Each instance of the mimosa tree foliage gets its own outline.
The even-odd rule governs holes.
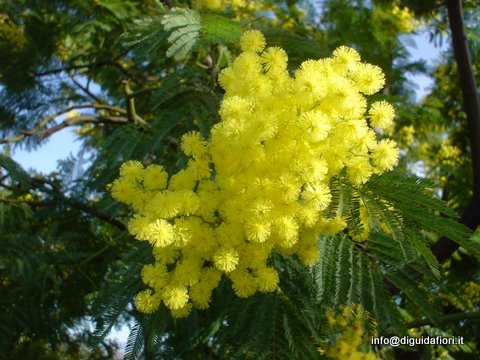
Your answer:
[[[129,359],[279,359],[460,358],[478,355],[479,245],[472,202],[478,194],[474,123],[462,100],[463,83],[458,83],[458,59],[446,52],[434,70],[410,60],[407,46],[414,32],[423,25],[435,41],[449,41],[452,10],[460,2],[410,1],[251,1],[235,0],[161,1],[146,0],[50,1],[23,0],[0,2],[0,141],[3,145],[0,158],[0,302],[3,312],[0,327],[0,353],[8,359],[114,358],[118,346],[105,338],[113,327],[127,324],[132,328],[123,354]],[[56,172],[47,175],[23,168],[11,158],[14,148],[34,150],[53,136],[73,128],[81,142],[81,151],[60,162]],[[465,345],[404,348],[370,347],[370,336],[464,336]],[[407,75],[429,70],[436,82],[422,102],[415,101]],[[477,5],[465,0],[465,27],[474,62],[478,55]]]

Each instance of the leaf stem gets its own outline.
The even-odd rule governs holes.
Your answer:
[[[449,314],[439,317],[435,323],[440,324],[451,322],[456,322],[464,320],[475,320],[480,321],[480,312],[461,312],[459,313]],[[428,325],[436,325],[432,321],[428,319],[418,320],[405,324],[407,328],[416,328]]]

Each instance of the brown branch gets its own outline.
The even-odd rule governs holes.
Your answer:
[[[464,320],[473,320],[480,321],[480,312],[463,312],[459,313],[449,314],[439,317],[436,321],[436,324],[441,324],[451,322],[456,322]],[[419,320],[410,322],[406,324],[407,329],[413,328],[417,328],[423,326],[430,325],[434,325],[430,319],[426,319],[424,320]]]
[[[40,139],[44,139],[49,136],[67,127],[75,125],[90,123],[107,123],[126,124],[128,121],[128,119],[124,117],[111,117],[86,115],[82,115],[67,119],[56,125],[49,128],[43,130],[39,129],[26,130],[20,131],[21,134],[17,136],[9,138],[0,139],[0,144],[4,144],[16,142],[21,140],[25,138],[25,137],[36,136]]]
[[[116,227],[122,231],[126,231],[127,229],[126,225],[120,221],[113,218],[105,214],[100,212],[95,208],[85,204],[78,202],[71,201],[64,197],[63,197],[66,201],[67,204],[83,212],[106,222],[108,222]]]
[[[86,109],[90,108],[107,110],[121,114],[126,115],[126,111],[120,107],[104,104],[100,104],[89,103],[83,104],[75,105],[65,108],[54,113],[47,117],[39,123],[33,127],[31,131],[36,131],[41,128],[48,124],[48,123],[56,118],[73,110],[82,109]]]
[[[118,61],[114,60],[105,60],[92,63],[74,65],[67,65],[63,67],[54,69],[47,70],[43,72],[37,72],[33,74],[36,77],[46,76],[51,75],[55,75],[60,73],[69,71],[76,70],[88,69],[89,71],[97,68],[107,66],[111,66],[117,68],[123,75],[132,80],[139,85],[143,84],[144,80],[137,74],[134,73],[129,69]]]
[[[67,198],[62,192],[58,184],[47,179],[36,177],[32,177],[30,181],[32,188],[34,188],[49,194],[58,199],[57,201],[51,200],[47,201],[47,200],[40,201],[30,200],[28,201],[17,199],[0,198],[0,203],[11,204],[17,204],[24,203],[33,207],[54,207],[60,204],[69,206],[82,212],[105,222],[107,222],[122,231],[126,231],[127,229],[126,225],[120,221],[109,216],[97,210],[96,208],[84,203]]]
[[[125,96],[127,111],[127,116],[130,122],[137,124],[135,105],[134,98],[130,96],[132,93],[129,82],[125,80],[121,83],[123,83],[123,88]]]
[[[469,48],[464,25],[462,0],[447,0],[446,3],[455,59],[457,65],[463,100],[463,107],[466,114],[468,129],[468,135],[470,144],[473,180],[472,196],[458,222],[474,231],[480,224],[480,102],[476,86]],[[459,248],[459,244],[455,242],[447,237],[442,237],[434,244],[430,248],[433,254],[439,262],[445,261]],[[384,281],[391,295],[399,293],[399,289],[387,280]]]
[[[0,139],[0,144],[12,143],[23,140],[26,137],[35,135],[42,139],[66,127],[87,123],[105,123],[126,124],[128,121],[126,117],[112,116],[79,115],[65,120],[57,125],[42,130],[47,124],[56,118],[73,110],[90,108],[107,110],[111,112],[120,114],[127,115],[127,111],[119,107],[105,104],[79,104],[58,111],[42,120],[30,130],[21,130],[19,135],[9,138]],[[148,126],[147,122],[137,115],[135,114],[136,122],[144,126]]]
[[[468,129],[468,134],[470,145],[473,179],[473,193],[471,198],[459,221],[461,223],[474,231],[480,225],[480,102],[477,90],[465,28],[463,16],[462,0],[447,0],[446,3],[454,53],[458,71],[463,100],[463,107],[466,114]],[[452,253],[458,249],[459,245],[450,239],[444,237],[432,246],[431,250],[438,260],[442,261],[450,257]]]
[[[51,180],[39,177],[32,177],[30,180],[32,187],[49,194],[60,200],[60,204],[65,204],[82,212],[98,219],[109,223],[122,231],[128,230],[127,229],[126,225],[120,221],[113,218],[97,210],[96,208],[78,201],[72,200],[65,196],[61,190],[60,185]],[[32,205],[41,206],[54,206],[58,204],[58,202],[50,201],[44,201],[31,203]]]
[[[100,104],[104,104],[106,102],[104,101],[91,92],[88,86],[86,87],[82,85],[77,81],[73,75],[69,74],[69,76],[72,82],[88,96],[98,103]]]
[[[92,254],[87,258],[81,261],[78,265],[79,267],[84,265],[90,262],[102,254],[110,248],[111,246],[110,244],[106,244],[105,246],[100,249],[96,252]]]
[[[159,86],[152,86],[148,87],[145,87],[140,89],[136,91],[131,92],[127,97],[127,99],[133,98],[142,94],[154,91],[160,88]]]
[[[100,116],[84,115],[80,115],[67,119],[56,125],[51,127],[44,130],[38,131],[32,134],[27,135],[36,135],[40,139],[44,139],[49,136],[67,127],[76,125],[92,123],[102,123],[125,124],[128,122],[128,119],[124,117],[112,117]]]
[[[135,101],[134,97],[142,93],[153,90],[149,86],[148,88],[144,88],[135,92],[132,91],[128,80],[123,80],[123,88],[125,96],[127,111],[126,111],[129,121],[135,124],[140,124],[144,126],[148,124],[136,113],[135,105]]]
[[[171,0],[161,0],[161,4],[162,3],[168,7],[169,8],[173,7],[173,4]]]

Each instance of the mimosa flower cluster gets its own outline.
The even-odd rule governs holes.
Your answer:
[[[213,11],[222,11],[226,9],[224,8],[230,7],[234,10],[236,10],[247,7],[249,5],[254,5],[249,3],[249,2],[245,0],[194,0],[193,5],[199,8],[206,9]]]
[[[413,12],[407,7],[400,8],[398,5],[399,1],[396,1],[394,7],[393,5],[392,13],[397,19],[397,26],[401,32],[408,33],[413,31],[420,26],[420,23],[416,20]]]
[[[319,349],[321,354],[325,354],[327,358],[335,360],[374,360],[378,359],[374,352],[370,351],[366,340],[370,338],[365,330],[364,324],[367,320],[372,321],[372,320],[362,307],[356,303],[343,308],[340,314],[336,315],[331,311],[327,311],[327,322],[332,333],[336,330],[341,332],[334,343]]]
[[[283,49],[276,47],[265,48],[263,33],[253,30],[245,33],[240,40],[242,52],[230,67],[220,73],[219,82],[226,92],[219,111],[222,120],[213,127],[209,138],[205,139],[197,132],[189,132],[182,137],[181,148],[189,158],[186,168],[170,177],[160,165],[143,166],[139,161],[129,161],[122,165],[119,178],[112,184],[112,195],[118,200],[132,206],[136,213],[127,226],[137,240],[148,241],[152,246],[156,262],[143,267],[142,279],[150,288],[138,294],[135,305],[141,312],[152,313],[163,303],[178,317],[187,316],[193,306],[202,310],[209,306],[211,294],[224,275],[229,279],[238,297],[249,297],[258,292],[272,292],[278,288],[279,276],[269,260],[272,252],[298,256],[305,265],[312,265],[320,258],[317,243],[319,234],[334,234],[347,227],[343,218],[322,215],[331,203],[329,180],[345,169],[352,184],[360,187],[371,175],[392,169],[398,158],[397,144],[390,140],[377,140],[373,128],[388,128],[393,124],[394,108],[384,100],[368,105],[365,96],[375,93],[384,86],[384,76],[380,68],[361,62],[359,54],[353,49],[341,46],[327,59],[305,61],[292,78],[287,70],[287,55]]]

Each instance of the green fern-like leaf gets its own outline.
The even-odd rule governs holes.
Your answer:
[[[377,263],[365,252],[356,247],[354,243],[343,234],[331,237],[322,237],[319,242],[320,251],[322,255],[320,260],[313,270],[318,288],[318,302],[327,307],[333,307],[337,308],[344,305],[359,303],[379,320],[378,327],[380,333],[401,333],[402,329],[399,314],[392,302],[390,294],[386,290],[382,273]]]
[[[427,180],[414,177],[403,176],[395,173],[386,173],[379,176],[375,176],[366,184],[370,190],[374,191],[381,197],[389,200],[396,204],[400,203],[410,207],[419,207],[439,212],[439,213],[452,218],[457,218],[458,216],[455,212],[446,206],[447,205],[433,196],[433,192],[434,184]]]
[[[125,34],[123,34],[123,38],[125,41],[125,45],[129,47],[135,47],[139,54],[148,58],[150,56],[160,51],[160,49],[164,48],[167,41],[167,36],[162,23],[162,16],[168,11],[166,7],[157,2],[157,6],[153,8],[154,14],[152,15],[133,19],[132,23],[128,28]]]
[[[406,228],[407,239],[413,247],[417,250],[420,255],[424,260],[430,269],[432,273],[438,279],[440,276],[440,272],[438,266],[438,261],[427,246],[424,239],[416,232]]]
[[[415,303],[418,308],[429,318],[434,321],[438,315],[438,311],[430,299],[430,295],[422,284],[428,284],[432,278],[432,273],[424,262],[418,256],[407,262],[402,254],[398,244],[385,234],[381,232],[374,232],[370,237],[368,241],[368,250],[371,254],[376,256],[382,267],[382,273],[385,277],[411,300]],[[409,245],[404,247],[413,256],[415,249]]]
[[[405,294],[421,311],[425,315],[433,322],[437,319],[440,313],[438,308],[429,300],[429,293],[422,287],[417,285],[423,280],[423,275],[410,266],[406,266],[402,268],[391,269],[387,268],[385,272],[385,276],[388,280]]]
[[[128,337],[124,353],[124,360],[134,360],[139,359],[143,349],[144,343],[144,335],[143,331],[142,326],[138,321],[133,326]]]
[[[95,5],[102,7],[110,12],[117,18],[120,20],[125,20],[132,16],[137,15],[138,11],[136,7],[134,2],[122,0],[96,0]]]
[[[220,316],[222,325],[218,332],[213,338],[213,345],[218,344],[218,355],[233,359],[295,359],[318,359],[318,352],[316,348],[316,340],[318,336],[318,328],[321,323],[318,316],[322,312],[316,307],[315,288],[315,282],[310,270],[306,268],[297,259],[276,254],[271,259],[273,265],[279,270],[281,290],[275,293],[267,294],[259,294],[246,299],[240,299],[234,295],[228,282],[224,282],[225,287],[217,292],[221,303],[224,297],[231,300],[220,305],[223,309]]]
[[[30,182],[30,178],[23,168],[10,157],[0,153],[0,168],[3,168],[7,171],[13,182],[18,183],[22,189],[28,189]]]
[[[457,352],[466,353],[461,355],[459,353],[457,358],[473,358],[471,355],[476,356],[471,353],[475,347],[472,348],[472,344],[466,343],[462,344],[458,344],[444,345],[441,346],[451,352]],[[437,337],[439,336],[445,338],[451,338],[452,334],[449,332],[441,329],[437,327],[427,326],[422,328],[426,335],[433,337]],[[438,355],[434,352],[435,347],[430,346],[426,349],[431,350],[426,353],[433,358]],[[472,354],[469,356],[466,354]]]
[[[415,227],[436,233],[440,235],[446,236],[455,241],[477,256],[480,254],[480,247],[471,240],[471,231],[457,222],[458,216],[455,212],[450,209],[440,200],[435,198],[430,190],[431,184],[419,179],[391,174],[382,174],[384,175],[374,177],[367,185],[368,191],[376,194],[387,201],[400,213],[404,220],[407,227]]]
[[[143,265],[148,259],[150,253],[148,247],[142,244],[132,248],[123,261],[123,265],[114,278],[113,284],[108,282],[101,290],[93,310],[92,320],[95,324],[95,329],[91,341],[91,346],[94,347],[105,338],[119,319],[125,312],[129,303],[131,303],[134,297],[142,289],[142,282],[140,279],[140,272]]]
[[[242,33],[242,29],[239,23],[227,17],[221,15],[213,14],[205,14],[202,19],[203,39],[210,43],[218,44],[231,43],[238,41]]]
[[[194,47],[199,39],[201,30],[201,22],[199,14],[194,10],[179,8],[173,8],[163,16],[161,22],[165,30],[170,33],[167,39],[170,45],[166,53],[168,57],[173,57],[177,60],[182,60],[187,56]]]

